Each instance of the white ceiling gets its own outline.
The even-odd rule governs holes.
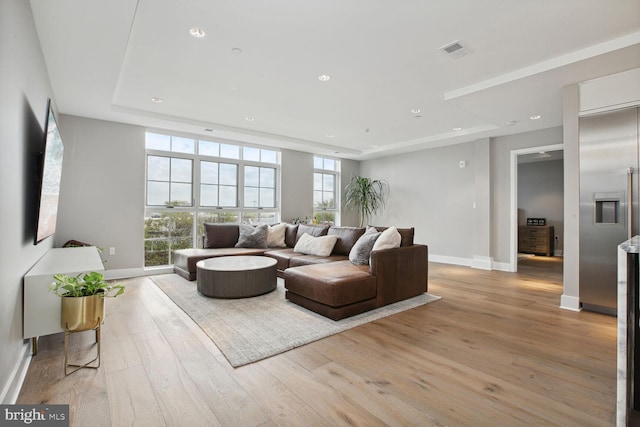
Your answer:
[[[346,158],[363,159],[562,125],[562,86],[640,67],[640,0],[401,0],[278,0],[31,0],[32,10],[59,112],[168,130],[257,143]],[[458,40],[472,52],[454,60],[438,48]],[[195,26],[207,32],[205,38],[194,38],[188,31]],[[322,73],[332,76],[326,83],[317,79]],[[151,102],[152,96],[164,99],[162,103]]]

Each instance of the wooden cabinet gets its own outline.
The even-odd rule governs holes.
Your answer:
[[[553,256],[554,252],[554,226],[519,226],[518,243],[518,251],[522,253],[531,253],[549,256]]]
[[[36,354],[36,339],[40,336],[58,333],[64,331],[60,325],[60,317],[61,305],[60,298],[48,290],[49,286],[53,281],[53,274],[62,273],[73,275],[94,271],[103,271],[104,267],[98,251],[96,247],[74,247],[70,248],[59,248],[49,249],[45,254],[31,269],[24,277],[23,312],[23,338],[34,338],[33,350]]]

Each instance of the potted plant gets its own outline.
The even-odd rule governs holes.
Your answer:
[[[350,181],[345,188],[346,192],[345,199],[345,209],[357,209],[360,215],[360,228],[367,224],[372,215],[376,213],[385,206],[385,201],[388,186],[386,182],[381,180],[373,180],[369,178],[352,175]]]
[[[101,273],[95,272],[90,272],[83,275],[82,273],[76,276],[70,276],[66,274],[57,274],[53,275],[54,281],[48,289],[61,298],[61,327],[68,331],[80,331],[94,329],[104,320],[104,297],[116,297],[122,294],[125,289],[123,285],[111,284],[106,281]]]

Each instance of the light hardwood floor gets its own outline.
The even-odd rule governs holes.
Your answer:
[[[392,316],[234,370],[200,329],[146,278],[125,280],[127,290],[124,296],[108,301],[107,318],[102,332],[103,360],[99,370],[83,370],[65,378],[62,372],[63,338],[61,334],[41,338],[39,353],[33,359],[18,403],[70,403],[72,426],[249,426],[374,425],[472,426],[614,426],[616,362],[616,318],[594,313],[559,310],[562,265],[559,258],[537,258],[521,262],[517,274],[430,263],[429,292],[444,297],[440,301]],[[76,334],[73,357],[91,344],[92,332]]]

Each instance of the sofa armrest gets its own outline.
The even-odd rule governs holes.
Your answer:
[[[422,294],[428,290],[428,249],[426,245],[415,244],[398,248],[372,251],[370,261],[370,273],[376,276],[377,286],[377,298],[381,304],[388,304]]]

